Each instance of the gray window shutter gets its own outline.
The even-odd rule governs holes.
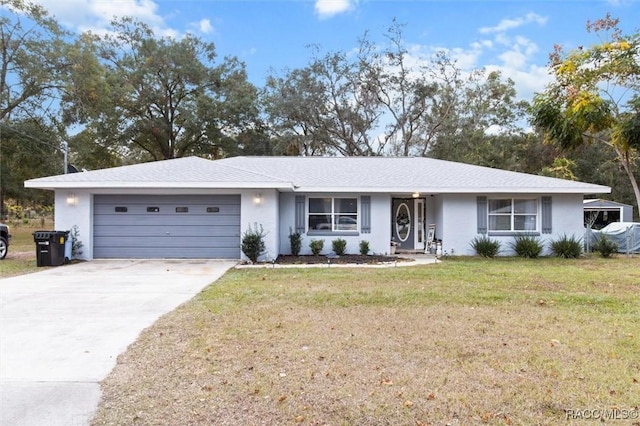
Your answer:
[[[305,232],[305,215],[306,217],[305,210],[305,196],[295,196],[295,232],[302,234]]]
[[[361,196],[361,233],[371,233],[371,196]]]
[[[542,233],[548,234],[552,233],[552,196],[542,196],[541,199],[541,229]]]
[[[477,231],[479,234],[483,234],[487,233],[488,229],[488,215],[487,196],[477,196]]]

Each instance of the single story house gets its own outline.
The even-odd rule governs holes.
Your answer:
[[[331,241],[339,237],[347,240],[347,253],[358,253],[360,240],[367,240],[373,253],[389,253],[392,240],[399,250],[424,251],[430,238],[442,241],[442,251],[452,255],[474,255],[469,242],[481,233],[502,240],[504,249],[516,234],[540,235],[545,241],[565,235],[583,237],[583,198],[585,194],[610,193],[610,187],[426,158],[402,157],[238,157],[217,160],[189,157],[27,180],[25,187],[55,190],[55,229],[65,231],[77,226],[83,247],[82,258],[245,258],[241,251],[241,235],[250,228],[261,227],[265,231],[266,259],[290,253],[289,234],[294,231],[302,234],[302,254],[310,254],[309,241],[323,238],[326,255],[331,252]]]
[[[616,222],[633,222],[633,206],[609,200],[599,199],[583,199],[584,213],[584,221],[585,227],[589,227],[595,229],[601,229],[611,223]]]

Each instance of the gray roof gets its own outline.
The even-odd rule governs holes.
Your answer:
[[[290,182],[275,178],[270,178],[247,169],[238,168],[223,164],[219,161],[213,161],[195,157],[187,157],[175,159],[137,164],[91,171],[66,174],[29,180],[25,182],[25,186],[37,188],[141,188],[236,188],[240,187],[261,188],[291,188]]]
[[[609,200],[599,199],[586,199],[582,201],[585,208],[591,208],[595,209],[605,207],[612,207],[616,208],[625,207],[632,207],[631,205],[613,201]]]
[[[304,192],[351,192],[394,193],[419,192],[424,194],[453,193],[572,193],[580,194],[609,193],[610,187],[591,184],[421,157],[235,157],[218,160],[207,160],[195,157],[184,158],[71,174],[34,179],[25,182],[25,186],[37,188],[266,188]]]

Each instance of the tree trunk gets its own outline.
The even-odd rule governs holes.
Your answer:
[[[640,190],[639,186],[632,169],[628,154],[621,151],[619,147],[615,146],[615,149],[619,159],[631,183],[634,193],[636,200],[636,206],[638,214],[640,214]]]

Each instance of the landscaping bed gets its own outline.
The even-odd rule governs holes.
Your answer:
[[[312,255],[300,255],[296,256],[290,255],[279,255],[275,261],[276,264],[325,264],[329,263],[334,264],[378,264],[411,261],[411,259],[398,256],[376,255],[366,255],[347,254],[339,256],[332,256],[320,255],[316,256]]]

